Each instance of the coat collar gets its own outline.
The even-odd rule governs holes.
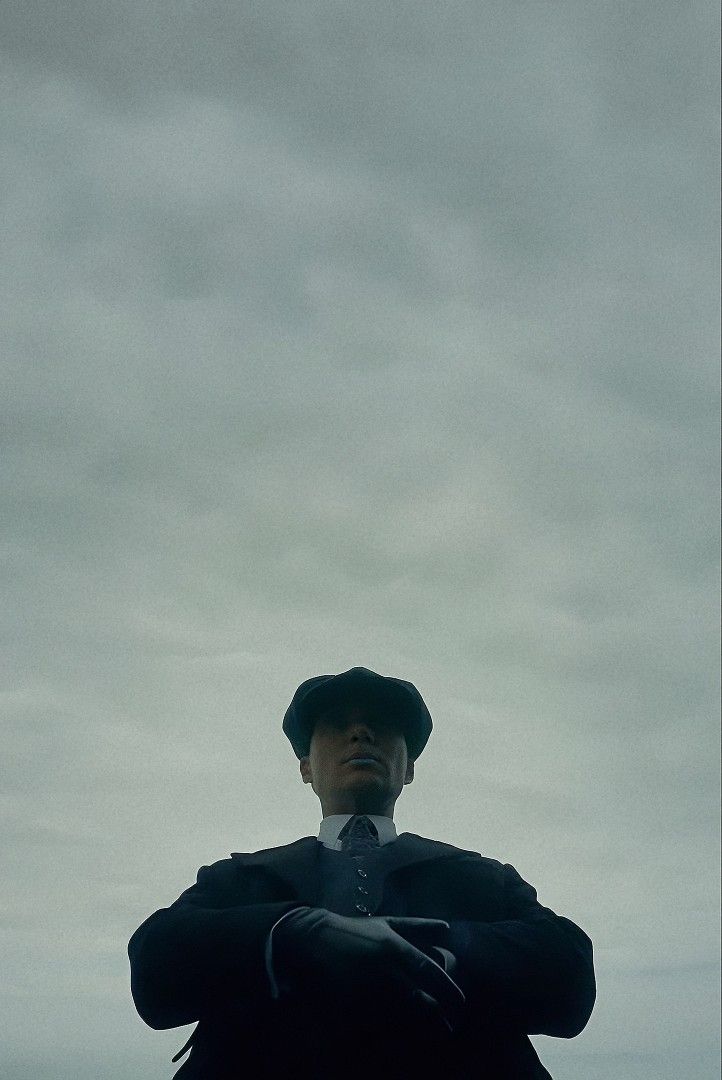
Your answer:
[[[287,845],[262,850],[252,853],[233,852],[230,856],[248,867],[257,866],[272,872],[293,886],[301,896],[308,887],[309,875],[318,865],[318,861],[323,845],[315,836],[307,836]],[[383,847],[385,874],[394,873],[407,866],[430,860],[461,858],[475,854],[438,841],[422,837],[416,834],[406,832],[400,834],[396,841]]]

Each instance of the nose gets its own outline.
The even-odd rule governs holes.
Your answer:
[[[375,741],[375,733],[374,726],[366,720],[352,720],[348,726],[348,732],[352,739],[356,741],[364,739],[371,742]]]

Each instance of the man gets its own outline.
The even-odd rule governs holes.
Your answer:
[[[199,870],[196,884],[141,925],[129,942],[132,995],[142,1019],[156,1030],[198,1022],[191,1039],[173,1060],[191,1051],[175,1080],[354,1080],[436,1076],[458,1080],[541,1080],[548,1076],[527,1037],[530,1033],[572,1038],[585,1027],[596,997],[591,942],[580,928],[537,902],[535,890],[509,865],[411,833],[397,835],[392,816],[402,787],[414,780],[414,766],[432,731],[432,720],[420,694],[411,683],[357,667],[340,674],[309,678],[296,690],[282,725],[300,762],[301,777],[319,797],[322,813],[319,835],[251,854],[236,854]]]

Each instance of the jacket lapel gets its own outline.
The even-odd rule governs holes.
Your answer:
[[[299,898],[312,905],[319,874],[319,855],[322,845],[315,836],[307,836],[287,845],[266,849],[253,853],[232,853],[231,857],[238,860],[246,867],[260,867],[274,874],[288,884]],[[384,846],[384,868],[386,876],[422,862],[466,857],[467,852],[454,846],[406,832],[399,835],[396,841]]]
[[[313,907],[312,895],[314,883],[318,876],[318,857],[321,846],[316,837],[308,836],[287,845],[266,849],[253,853],[231,853],[231,857],[237,860],[245,867],[259,867],[275,875],[291,887],[299,899]]]

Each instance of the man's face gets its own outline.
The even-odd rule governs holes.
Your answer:
[[[407,746],[400,724],[389,711],[357,701],[350,700],[319,715],[315,722],[308,757],[301,758],[300,769],[304,782],[310,783],[321,802],[323,816],[339,813],[363,813],[393,816],[393,807],[404,785],[411,782],[414,774],[413,761],[409,761]]]

